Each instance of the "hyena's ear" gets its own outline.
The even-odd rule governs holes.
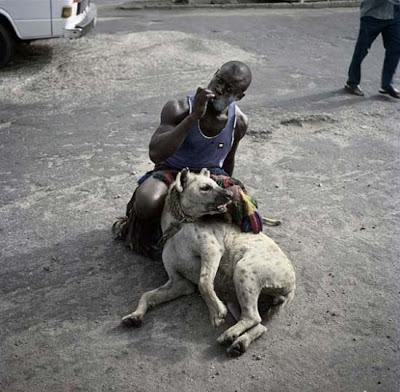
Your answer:
[[[187,181],[189,170],[188,168],[184,168],[178,173],[176,179],[176,183],[175,185],[178,192],[183,192],[183,190]]]
[[[207,168],[203,168],[200,172],[201,175],[205,175],[206,177],[210,177],[210,172]]]

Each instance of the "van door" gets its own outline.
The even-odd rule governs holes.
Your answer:
[[[79,3],[83,0],[52,0],[52,16],[51,14],[52,22],[52,32],[54,36],[59,37],[63,36],[63,30],[65,26],[67,18],[62,17],[63,8],[71,8],[71,15],[75,15],[78,3]]]
[[[0,0],[0,9],[3,9],[6,13],[10,15],[16,26],[18,36],[23,39],[43,38],[52,36],[51,21],[51,0]]]

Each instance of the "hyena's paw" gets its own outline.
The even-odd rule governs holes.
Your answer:
[[[225,317],[216,315],[212,316],[211,317],[211,323],[214,328],[218,327],[224,323],[225,321]]]
[[[133,313],[123,317],[121,321],[123,325],[130,327],[139,327],[142,325],[143,321],[143,317],[142,315],[138,315],[134,313]]]
[[[214,327],[217,327],[223,324],[225,321],[226,316],[228,311],[226,306],[221,302],[219,305],[219,309],[210,311],[210,315],[211,323]]]
[[[238,337],[230,346],[227,350],[228,355],[233,356],[239,356],[246,352],[251,343],[255,340],[262,336],[267,330],[267,328],[261,324],[258,325],[249,330]]]
[[[236,357],[242,355],[247,350],[248,346],[249,345],[247,341],[240,339],[240,337],[237,339],[229,346],[227,350],[227,354],[233,357]]]
[[[226,331],[217,338],[217,342],[222,345],[226,346],[230,346],[237,338],[237,336],[233,334],[232,334],[228,331],[230,330]]]

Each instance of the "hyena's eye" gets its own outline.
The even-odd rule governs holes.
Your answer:
[[[212,189],[211,185],[207,185],[209,184],[205,185],[202,185],[200,188],[201,191],[210,191]]]

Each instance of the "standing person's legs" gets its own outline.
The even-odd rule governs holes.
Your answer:
[[[352,86],[356,86],[360,83],[361,79],[361,64],[368,52],[372,44],[381,31],[382,27],[383,27],[382,23],[383,21],[370,17],[362,17],[360,23],[360,28],[359,33],[353,55],[352,60],[348,72],[348,76],[347,85]]]
[[[386,50],[382,74],[381,87],[385,90],[389,90],[394,88],[393,83],[393,78],[397,68],[399,62],[400,56],[400,17],[398,20],[394,20],[386,26],[386,27],[382,32],[384,46]]]

